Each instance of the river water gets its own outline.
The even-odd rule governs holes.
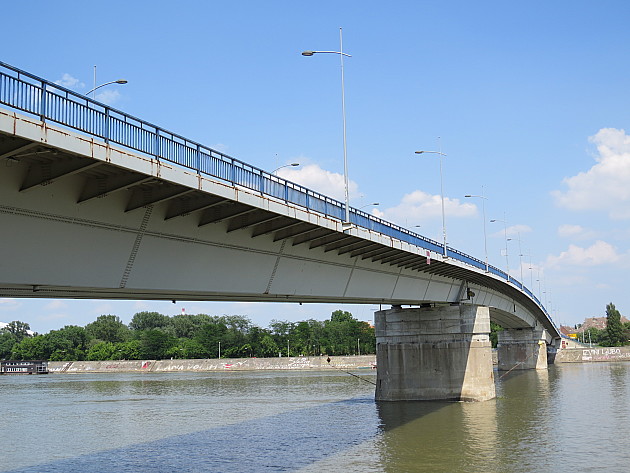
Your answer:
[[[320,472],[618,472],[630,472],[630,363],[557,364],[546,371],[513,372],[497,380],[497,399],[479,403],[413,402],[375,403],[374,385],[338,371],[93,374],[0,377],[2,412],[0,419],[0,471],[39,473],[146,472],[259,472],[283,471]],[[370,381],[375,381],[375,373],[360,369],[354,373]]]

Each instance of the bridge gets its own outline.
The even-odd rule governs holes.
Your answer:
[[[545,369],[547,349],[559,339],[559,332],[540,300],[519,281],[499,269],[455,249],[351,207],[348,223],[343,203],[9,65],[0,62],[0,234],[4,243],[0,260],[0,297],[39,298],[77,298],[357,303],[392,305],[375,314],[378,372],[376,398],[384,400],[417,399],[488,399],[495,396],[489,336],[491,320],[505,328],[499,335],[499,369]]]

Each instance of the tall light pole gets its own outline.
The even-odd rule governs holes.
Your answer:
[[[485,196],[484,188],[482,185],[482,191],[481,195],[465,195],[466,198],[478,198],[482,199],[482,207],[483,225],[484,241],[485,263],[485,267],[486,265],[485,271],[488,272],[489,270],[488,258],[487,243],[486,221],[485,204],[486,197]]]
[[[446,259],[448,257],[447,250],[447,239],[445,219],[445,207],[444,200],[443,181],[442,158],[448,155],[441,152],[441,143],[440,141],[439,151],[415,151],[415,154],[435,154],[439,155],[440,169],[440,184],[441,202],[442,222],[443,244],[443,254]]]
[[[508,240],[507,235],[507,222],[505,218],[505,216],[503,220],[499,219],[493,219],[489,221],[492,223],[496,222],[500,222],[504,223],[505,248],[506,268],[506,272],[507,278],[509,281],[509,267],[508,252],[508,248],[507,244]]]
[[[517,239],[519,247],[519,253],[520,273],[520,279],[521,285],[523,282],[523,278],[522,261],[522,257],[523,255],[521,249],[521,243],[520,232],[517,232]],[[508,241],[514,240],[512,239],[508,239]]]
[[[344,79],[344,56],[350,57],[352,56],[343,52],[342,27],[339,28],[340,36],[340,51],[317,51],[307,50],[302,52],[302,55],[309,57],[315,54],[337,54],[340,56],[341,70],[341,86],[342,108],[343,132],[343,149],[344,171],[345,210],[345,215],[344,230],[350,228],[349,190],[348,179],[347,149],[346,132],[345,94]]]

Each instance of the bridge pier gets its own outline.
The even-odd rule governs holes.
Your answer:
[[[533,369],[543,370],[548,368],[547,355],[546,330],[534,327],[535,328],[509,329],[504,329],[498,333],[498,369],[502,371]]]
[[[412,400],[451,400],[480,401],[495,398],[491,345],[489,338],[490,324],[488,307],[465,304],[456,305],[405,309],[395,306],[391,309],[375,312],[375,325],[377,348],[377,377],[376,400],[387,401]]]

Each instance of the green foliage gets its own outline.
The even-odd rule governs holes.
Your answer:
[[[130,330],[139,331],[154,329],[167,329],[172,326],[172,321],[170,317],[156,312],[143,312],[135,313],[129,325]]]
[[[105,341],[98,341],[90,347],[87,353],[87,360],[92,361],[99,361],[116,359],[115,355],[116,351],[116,347],[113,343]]]
[[[163,359],[168,357],[167,353],[175,345],[176,341],[172,336],[159,329],[150,329],[142,332],[140,339],[139,354],[142,359]]]
[[[605,339],[601,341],[603,346],[622,346],[627,339],[624,336],[624,330],[623,325],[621,322],[621,313],[616,309],[614,304],[611,303],[606,306],[606,311],[607,323]]]
[[[15,344],[12,351],[11,358],[18,360],[34,360],[47,359],[49,354],[46,349],[45,342],[45,337],[41,334],[36,336],[23,338],[20,342]]]
[[[105,360],[132,360],[178,358],[217,358],[221,345],[221,357],[256,357],[295,356],[367,354],[375,354],[375,339],[374,330],[368,323],[357,320],[348,311],[333,311],[329,320],[321,321],[311,319],[306,321],[294,322],[273,320],[268,328],[262,328],[253,324],[249,318],[239,315],[210,316],[205,314],[168,316],[153,312],[140,312],[134,315],[129,328],[116,315],[102,315],[85,327],[69,326],[32,337],[28,335],[29,325],[15,320],[8,329],[0,330],[0,357],[18,359],[47,359],[52,361]]]
[[[103,341],[113,343],[125,341],[131,338],[130,332],[127,326],[122,322],[118,316],[112,315],[100,315],[95,322],[88,324],[85,328],[90,337]]]
[[[503,327],[493,322],[490,322],[490,326],[491,330],[489,337],[491,342],[492,348],[497,348],[498,344],[498,332],[503,330]]]
[[[8,322],[7,326],[0,330],[0,332],[6,332],[12,334],[17,342],[21,342],[25,338],[29,336],[28,332],[30,328],[29,324],[19,321],[13,321],[9,323]]]

